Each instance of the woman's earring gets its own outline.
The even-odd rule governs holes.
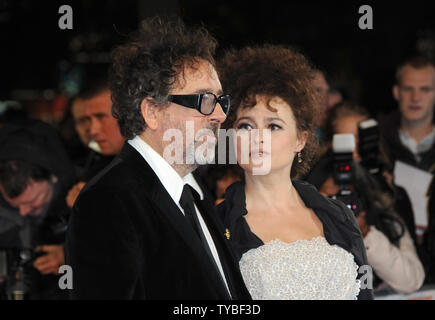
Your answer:
[[[298,163],[302,163],[303,160],[302,159],[301,152],[299,152],[298,151],[297,156],[298,160],[297,158]]]

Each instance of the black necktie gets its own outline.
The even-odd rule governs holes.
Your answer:
[[[216,271],[223,283],[222,277],[215,260],[211,252],[210,248],[203,232],[195,209],[194,202],[194,198],[192,192],[199,196],[189,185],[185,184],[183,188],[183,191],[179,202],[184,211],[186,219],[188,220],[197,234],[203,245],[203,246],[207,253],[212,263],[216,269]]]
[[[198,218],[196,212],[194,204],[194,198],[192,192],[197,192],[193,190],[189,185],[185,184],[183,188],[182,194],[179,202],[184,211],[185,216],[191,225],[202,242],[207,251],[210,251],[208,244],[203,232]]]

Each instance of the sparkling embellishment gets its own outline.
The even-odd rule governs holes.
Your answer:
[[[228,241],[230,238],[230,233],[228,228],[225,229],[225,234],[224,234],[226,237]]]
[[[262,246],[250,250],[243,255],[240,261],[240,268],[247,287],[254,300],[356,300],[360,289],[360,282],[357,278],[358,265],[354,262],[353,255],[336,245],[331,246],[324,237],[316,237],[310,240],[300,240],[289,243],[284,242],[278,239],[269,242]]]

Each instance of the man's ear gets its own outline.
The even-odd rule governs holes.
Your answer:
[[[145,98],[141,103],[140,107],[142,116],[146,124],[147,128],[150,128],[151,130],[155,130],[157,129],[159,125],[158,116],[158,111],[159,111],[155,104],[151,100],[151,98]]]
[[[53,184],[57,183],[58,181],[58,180],[57,176],[56,176],[52,174],[51,177],[51,179],[50,179]]]
[[[393,95],[396,101],[400,100],[399,99],[399,89],[398,85],[394,85],[392,89]]]

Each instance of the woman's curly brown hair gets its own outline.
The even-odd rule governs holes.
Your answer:
[[[199,59],[203,59],[215,66],[214,55],[217,43],[204,27],[188,29],[179,18],[167,18],[153,17],[142,21],[139,31],[131,35],[131,41],[114,49],[112,53],[112,65],[109,75],[113,106],[112,114],[118,121],[121,132],[125,138],[130,139],[142,133],[146,126],[141,113],[140,106],[143,99],[148,98],[157,105],[162,106],[166,104],[168,95],[172,87],[183,73],[185,66],[194,68]]]
[[[256,95],[263,96],[268,98],[279,97],[289,104],[294,115],[297,127],[298,133],[307,132],[308,136],[305,148],[301,151],[303,163],[294,162],[291,171],[291,177],[303,175],[308,171],[313,160],[318,143],[314,131],[314,119],[317,102],[317,96],[312,85],[314,70],[308,60],[300,53],[290,48],[278,45],[266,45],[257,47],[248,47],[238,50],[229,50],[218,63],[218,71],[224,91],[231,95],[231,107],[227,120],[223,126],[227,128],[232,127],[236,119],[237,113],[240,108],[248,108],[256,105]]]

